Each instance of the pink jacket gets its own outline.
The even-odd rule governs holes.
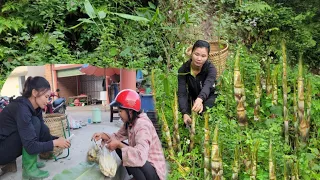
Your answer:
[[[118,132],[111,135],[111,139],[113,137],[121,141],[128,139],[129,146],[122,148],[122,156],[123,166],[132,167],[142,167],[148,160],[155,169],[160,179],[161,180],[165,180],[166,169],[165,160],[164,154],[162,149],[161,142],[151,121],[145,113],[141,113],[131,129],[129,127],[126,131],[125,127],[125,123]]]

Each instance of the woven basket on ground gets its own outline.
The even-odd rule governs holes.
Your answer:
[[[228,53],[229,46],[227,42],[223,41],[220,41],[218,44],[218,41],[211,41],[210,43],[209,41],[210,47],[209,60],[213,63],[217,70],[217,80],[226,68],[226,64]],[[186,49],[186,54],[187,56],[191,56],[192,46]]]
[[[66,116],[65,114],[60,114],[57,113],[53,114],[47,114],[43,115],[44,123],[48,126],[51,135],[59,137],[64,137],[66,125],[67,125],[67,121]],[[53,152],[42,153],[38,156],[42,159],[49,159],[54,158],[50,155],[53,153],[53,155],[58,156],[63,153],[63,149],[55,147],[54,148]]]

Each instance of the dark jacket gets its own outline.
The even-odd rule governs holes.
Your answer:
[[[47,142],[39,142],[36,133],[35,129],[31,121],[32,116],[37,116],[40,120],[42,125],[44,125],[42,114],[42,110],[39,108],[35,110],[32,105],[28,98],[22,97],[20,96],[9,103],[9,105],[3,109],[3,110],[0,114],[0,141],[4,140],[5,138],[9,136],[13,133],[18,131],[20,136],[21,140],[23,146],[29,154],[39,154],[37,153],[52,151],[54,147],[53,145],[53,141],[51,140]],[[52,140],[56,138],[52,136]]]
[[[188,101],[189,100],[193,101],[197,99],[198,97],[205,101],[212,95],[214,95],[215,90],[215,86],[216,76],[217,72],[215,67],[211,62],[207,60],[202,67],[201,71],[198,73],[196,77],[192,76],[190,72],[191,68],[191,60],[190,60],[186,62],[179,68],[178,73],[178,94],[179,108],[181,113],[184,114],[189,114],[188,109],[190,109],[191,108],[187,106],[191,106]]]

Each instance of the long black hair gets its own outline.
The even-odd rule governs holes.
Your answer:
[[[49,82],[43,77],[39,76],[31,77],[30,75],[25,82],[24,85],[23,92],[21,93],[23,97],[24,97],[28,98],[32,96],[32,91],[33,89],[39,92],[38,96],[40,96],[47,92],[47,91],[51,89]]]
[[[197,40],[194,44],[192,48],[192,52],[197,48],[204,48],[202,47],[207,48],[208,54],[209,56],[210,50],[210,45],[207,41],[201,40]]]

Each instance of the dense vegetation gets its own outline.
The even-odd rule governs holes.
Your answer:
[[[219,80],[217,105],[210,110],[206,131],[213,140],[215,126],[218,125],[218,137],[214,139],[218,144],[220,154],[216,164],[222,163],[224,179],[230,179],[237,171],[240,179],[250,178],[263,179],[269,178],[269,168],[270,162],[274,164],[274,175],[278,178],[286,177],[290,175],[297,176],[301,179],[318,179],[320,174],[319,157],[320,144],[318,143],[320,122],[320,80],[319,76],[320,38],[320,4],[318,0],[294,0],[290,1],[276,0],[223,0],[219,1],[199,0],[162,0],[150,2],[146,1],[114,0],[107,1],[99,0],[39,0],[35,1],[25,0],[5,1],[0,1],[0,53],[1,69],[0,88],[14,67],[25,65],[42,65],[48,63],[88,63],[100,66],[143,68],[146,75],[153,69],[155,74],[154,79],[157,88],[154,89],[159,119],[166,119],[172,136],[176,109],[172,110],[177,73],[177,68],[186,60],[185,51],[196,39],[217,40],[226,40],[229,44],[229,56],[226,69]],[[170,180],[183,176],[187,179],[205,179],[203,147],[204,135],[205,121],[203,117],[199,117],[195,125],[194,148],[189,152],[189,131],[182,126],[181,116],[177,115],[176,119],[179,123],[181,151],[170,152],[164,135],[162,139],[171,164]],[[245,117],[247,122],[246,126],[240,127],[237,120],[242,116],[238,114],[240,100],[234,99],[234,73],[236,56],[240,61],[239,66],[240,88],[245,101],[241,102],[246,111]],[[301,126],[301,120],[309,120],[308,138],[296,138],[301,136],[297,127]],[[300,56],[302,61],[304,86],[298,85],[298,62]],[[283,85],[283,60],[287,60],[287,85]],[[297,91],[304,87],[304,108],[298,106],[298,100],[302,100]],[[268,85],[272,84],[273,93],[268,92]],[[300,108],[303,114],[296,115],[295,110]],[[288,131],[284,127],[284,121],[288,121]],[[281,45],[282,39],[285,44],[285,54]],[[272,144],[272,153],[269,157],[270,144]],[[259,121],[254,120],[259,111]],[[288,93],[287,98],[284,97],[284,91]],[[261,91],[257,88],[261,82]],[[238,49],[239,55],[234,54]],[[307,89],[309,84],[312,90]]]

